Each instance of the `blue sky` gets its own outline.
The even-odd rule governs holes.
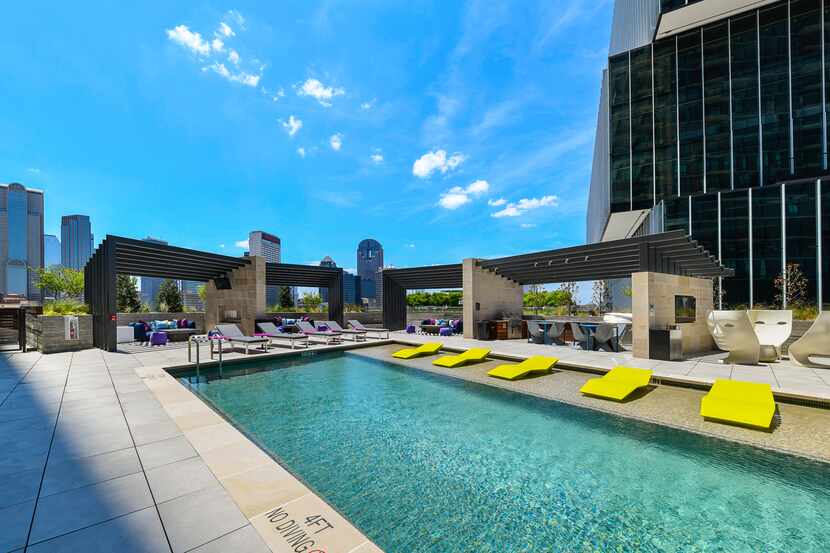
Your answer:
[[[134,237],[155,236],[182,246],[240,255],[249,230],[262,229],[282,237],[284,262],[310,263],[330,254],[341,267],[354,268],[357,242],[371,236],[384,244],[386,264],[401,266],[456,262],[465,257],[491,257],[584,243],[586,205],[601,72],[606,60],[612,6],[609,1],[554,0],[498,2],[356,1],[348,2],[81,2],[20,2],[5,6],[0,61],[0,182],[17,182],[46,190],[46,233],[58,233],[61,214],[89,213],[97,240],[107,233]]]

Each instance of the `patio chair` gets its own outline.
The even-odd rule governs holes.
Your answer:
[[[324,324],[330,329],[335,332],[341,333],[343,337],[348,336],[352,336],[352,341],[364,341],[366,338],[366,332],[352,329],[344,329],[335,321],[322,321],[322,324]]]
[[[636,390],[648,385],[653,371],[644,369],[619,366],[612,369],[602,377],[588,380],[580,390],[583,394],[619,401],[623,400]]]
[[[538,320],[527,320],[528,338],[528,342],[538,344],[545,344],[545,331]]]
[[[761,346],[761,359],[765,361],[775,361],[781,357],[783,344],[788,340],[792,332],[793,313],[789,310],[748,310],[747,312]]]
[[[252,345],[260,345],[266,352],[271,340],[265,337],[245,336],[236,324],[219,324],[215,326],[217,330],[231,345],[231,347],[235,347],[235,343],[244,346],[245,354],[249,354],[249,347]]]
[[[371,327],[367,327],[363,325],[360,321],[354,320],[349,320],[348,325],[353,329],[358,331],[362,331],[366,333],[367,337],[372,337],[368,334],[373,332],[379,335],[375,337],[379,339],[385,338],[380,335],[384,334],[387,335],[384,337],[388,340],[390,332],[388,329],[383,328]]]
[[[307,335],[309,339],[316,338],[318,342],[323,343],[327,345],[340,343],[342,335],[339,333],[331,330],[319,331],[307,321],[298,321],[297,324],[303,334]]]
[[[730,353],[724,362],[742,364],[757,364],[760,356],[760,343],[746,311],[723,311],[715,310],[708,315],[707,320],[708,329],[718,348]]]
[[[488,375],[494,377],[510,380],[514,380],[532,373],[540,372],[543,373],[549,373],[553,366],[558,362],[558,358],[541,356],[533,356],[517,364],[507,364],[501,365],[489,371]]]
[[[617,325],[613,324],[600,324],[596,329],[593,336],[594,348],[610,352],[617,352],[621,351],[619,343],[619,331]]]
[[[770,385],[766,384],[720,379],[716,379],[708,394],[702,398],[700,413],[704,418],[764,429],[770,429],[775,411],[775,404]]]
[[[590,345],[591,338],[591,334],[589,330],[585,329],[578,323],[574,322],[570,322],[570,324],[574,339],[574,344],[578,344],[583,350],[588,350],[592,349]]]
[[[484,348],[471,348],[460,354],[451,356],[444,356],[434,360],[432,364],[448,368],[453,368],[458,367],[467,363],[474,362],[484,361],[490,352],[490,349]]]
[[[567,323],[561,322],[552,322],[550,326],[547,330],[548,337],[551,343],[558,345],[566,345],[564,338]]]
[[[830,311],[822,311],[807,332],[803,335],[795,342],[789,346],[788,350],[790,359],[799,364],[806,367],[830,369],[830,364],[822,364],[811,361],[810,356],[819,356],[830,357]]]
[[[273,344],[274,340],[279,341],[286,342],[290,345],[291,349],[295,349],[295,343],[298,342],[308,349],[309,345],[309,338],[303,333],[292,333],[280,331],[274,323],[268,322],[256,323],[261,332],[254,335],[256,336],[269,338]]]
[[[440,350],[443,344],[438,342],[428,342],[416,348],[407,348],[396,351],[392,355],[393,357],[401,359],[410,359],[423,356],[435,354]]]

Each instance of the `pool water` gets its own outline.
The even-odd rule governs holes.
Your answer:
[[[203,376],[193,388],[262,444],[388,553],[655,551],[793,552],[826,551],[830,548],[830,466],[488,387],[401,367],[351,354],[336,354],[295,361],[265,362],[206,381]]]

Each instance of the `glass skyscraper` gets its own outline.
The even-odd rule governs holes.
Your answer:
[[[85,215],[68,215],[61,218],[61,263],[63,267],[79,270],[83,270],[93,251],[94,238],[92,232],[90,218]]]
[[[786,0],[770,2],[702,0],[616,0],[610,54],[603,81],[588,212],[588,239],[593,242],[604,240],[618,215],[648,209],[644,232],[683,229],[727,266],[735,269],[735,277],[723,279],[722,306],[776,305],[774,281],[788,265],[796,263],[808,281],[806,303],[830,308],[830,267],[826,253],[830,245],[830,173],[828,169],[828,113],[830,106],[830,0]]]
[[[41,291],[35,285],[37,276],[36,270],[44,266],[43,218],[44,194],[41,190],[29,189],[18,183],[0,184],[0,294],[17,294],[31,300],[41,300]]]
[[[383,259],[383,249],[380,243],[373,239],[364,239],[359,244],[357,250],[357,273],[360,278],[360,284],[362,296],[368,298],[371,304],[381,301],[381,298],[377,296],[377,286],[378,270],[384,266]]]
[[[260,256],[265,258],[266,263],[281,263],[281,239],[275,235],[261,231],[251,231],[249,234],[249,254],[253,256]],[[266,304],[269,306],[278,306],[280,303],[281,286],[268,285],[266,288]]]

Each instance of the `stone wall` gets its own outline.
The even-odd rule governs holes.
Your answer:
[[[464,338],[475,338],[477,333],[477,322],[482,320],[505,319],[521,319],[523,312],[523,289],[520,284],[476,265],[476,259],[471,258],[463,260],[463,291],[464,303],[463,310]]]
[[[79,331],[79,340],[65,340],[65,324],[63,316],[50,316],[27,314],[26,323],[27,349],[35,349],[45,354],[88,349],[93,347],[92,315],[78,315]]]
[[[201,312],[171,313],[149,312],[144,313],[117,313],[117,326],[125,326],[132,322],[136,322],[140,321],[149,322],[153,320],[171,320],[188,319],[196,322],[196,326],[198,330],[205,330],[204,322],[205,318],[205,314]]]
[[[632,274],[632,305],[633,321],[632,328],[633,336],[632,341],[634,357],[649,358],[649,329],[664,329],[671,325],[675,326],[682,331],[683,355],[709,352],[716,348],[709,332],[706,320],[709,313],[714,309],[713,300],[713,282],[709,279],[699,278],[651,272],[640,272]],[[675,323],[675,295],[684,295],[696,297],[696,314],[694,323]]]
[[[265,259],[260,256],[250,256],[250,263],[227,274],[231,284],[231,290],[217,290],[213,281],[209,281],[205,286],[205,317],[204,322],[207,328],[212,328],[223,322],[232,322],[238,324],[243,333],[251,336],[255,331],[255,320],[257,313],[265,313],[266,305],[265,285],[266,281],[265,266]],[[226,316],[229,311],[236,311],[236,318]]]

